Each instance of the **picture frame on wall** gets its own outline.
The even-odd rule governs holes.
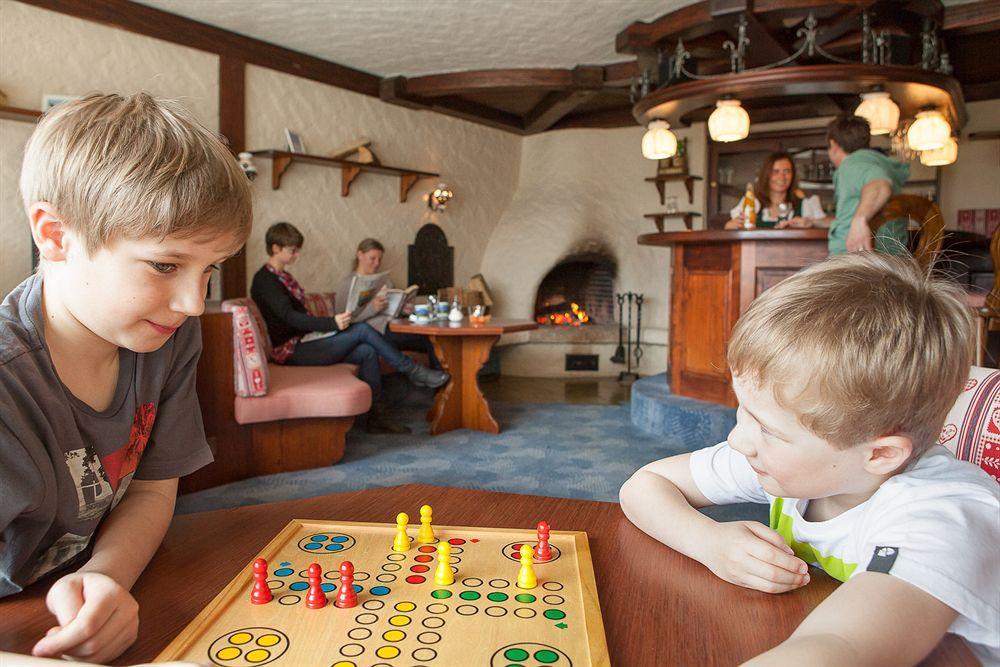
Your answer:
[[[304,144],[300,136],[295,132],[286,127],[284,130],[287,145],[290,152],[297,153],[306,153]]]

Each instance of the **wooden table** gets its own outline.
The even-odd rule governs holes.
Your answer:
[[[185,627],[291,518],[391,522],[398,511],[414,512],[423,502],[433,505],[435,520],[443,524],[491,527],[530,527],[545,519],[556,530],[587,530],[612,665],[623,667],[643,667],[657,665],[734,665],[781,642],[818,603],[833,591],[838,582],[815,570],[810,583],[802,589],[776,596],[745,589],[721,581],[700,564],[652,540],[629,523],[617,504],[410,485],[223,510],[176,517],[161,547],[132,592],[140,604],[139,639],[117,664],[133,664],[151,660]],[[0,651],[26,653],[54,622],[45,609],[44,595],[51,580],[40,582],[19,595],[0,601]],[[961,639],[948,634],[926,662],[931,665],[976,665],[974,657]]]
[[[671,392],[679,395],[736,406],[725,352],[731,331],[739,317],[761,292],[804,267],[828,257],[827,229],[778,230],[762,229],[746,231],[712,230],[653,233],[639,236],[638,244],[673,247],[669,359]]]
[[[436,394],[434,403],[427,416],[431,434],[436,435],[459,428],[467,428],[492,433],[499,433],[499,427],[478,384],[478,372],[489,357],[490,352],[502,334],[536,329],[538,324],[528,320],[515,320],[493,319],[483,324],[471,324],[467,319],[456,323],[438,320],[428,324],[417,324],[404,320],[392,321],[389,326],[393,332],[425,335],[429,337],[442,367],[451,374],[451,381]]]

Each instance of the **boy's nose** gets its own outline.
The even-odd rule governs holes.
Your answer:
[[[196,285],[186,286],[180,290],[175,294],[170,307],[175,311],[190,317],[200,316],[204,312],[206,294],[200,280]]]

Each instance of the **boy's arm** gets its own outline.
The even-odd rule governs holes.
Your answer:
[[[668,546],[702,563],[723,580],[742,586],[768,592],[777,593],[795,589],[808,582],[807,565],[798,558],[777,532],[757,522],[749,521],[718,523],[696,510],[713,504],[697,486],[690,465],[691,454],[682,454],[648,464],[638,471],[624,484],[620,492],[620,501],[623,512],[639,529]]]
[[[890,181],[885,179],[878,179],[867,182],[862,188],[858,206],[851,221],[846,244],[849,252],[859,249],[872,250],[873,246],[872,234],[869,223],[887,203],[892,194],[892,185]]]
[[[783,643],[745,664],[755,667],[796,664],[825,665],[914,665],[927,656],[939,642],[957,616],[956,611],[928,593],[892,575],[873,572],[863,572],[842,585],[816,608]]]
[[[295,310],[292,304],[293,298],[276,277],[271,280],[263,280],[259,286],[258,294],[261,299],[276,316],[288,325],[302,331],[317,331],[324,332],[341,330],[333,317],[318,317]]]
[[[33,655],[55,657],[66,655],[98,662],[113,660],[135,641],[138,627],[138,605],[128,592],[160,544],[172,517],[176,494],[177,478],[162,480],[133,480],[121,502],[111,511],[96,537],[91,558],[76,572],[60,578],[51,588],[46,599],[50,611],[56,616],[58,623],[33,649]]]

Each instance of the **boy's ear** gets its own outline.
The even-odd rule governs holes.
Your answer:
[[[67,252],[65,245],[66,226],[53,205],[48,202],[35,202],[28,207],[28,214],[33,240],[41,256],[48,261],[61,261],[65,260]]]
[[[900,469],[910,460],[913,449],[913,443],[908,437],[900,435],[891,435],[877,438],[868,444],[868,453],[865,462],[865,468],[869,473],[880,476],[895,473]]]

